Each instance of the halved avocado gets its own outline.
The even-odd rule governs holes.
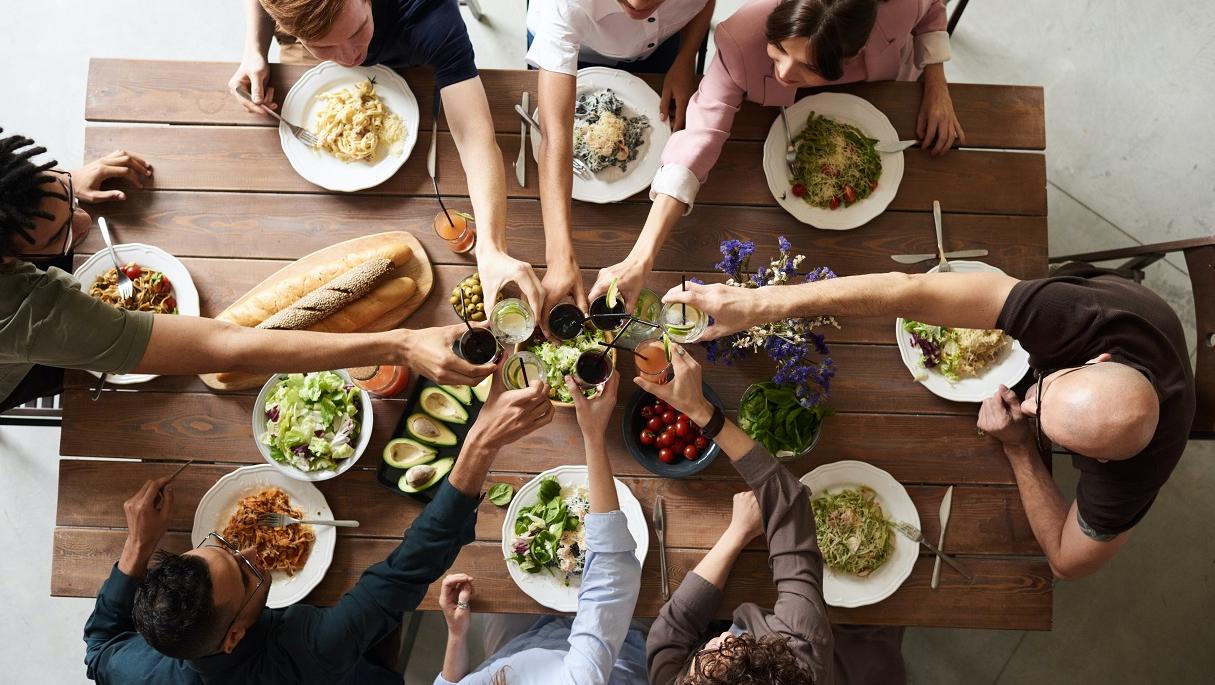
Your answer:
[[[402,469],[406,469],[433,461],[437,454],[435,449],[409,438],[397,438],[389,442],[383,450],[383,459],[388,465]]]
[[[469,416],[465,408],[451,395],[439,388],[431,386],[423,389],[419,398],[419,407],[427,414],[441,421],[456,424],[463,424],[467,423]]]
[[[465,385],[440,385],[441,389],[454,397],[462,404],[466,406],[471,406],[472,402],[472,391],[470,387]]]
[[[484,379],[477,385],[472,388],[472,392],[480,402],[484,403],[487,399],[490,393],[492,385],[493,375],[491,374]]]
[[[421,413],[414,413],[409,416],[406,422],[406,429],[413,438],[427,445],[438,446],[453,446],[457,444],[457,436],[448,428],[431,417]]]
[[[426,464],[415,466],[409,469],[398,481],[398,487],[402,492],[411,493],[417,493],[431,488],[450,472],[456,459],[449,457]]]

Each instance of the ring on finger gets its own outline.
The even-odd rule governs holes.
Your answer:
[[[462,609],[466,610],[470,608],[470,603],[462,601],[457,601],[456,606],[457,609]]]

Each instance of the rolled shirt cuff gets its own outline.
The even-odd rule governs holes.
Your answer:
[[[914,61],[917,68],[922,69],[927,65],[947,62],[951,57],[951,52],[948,33],[944,31],[933,31],[915,35],[913,40],[914,52]]]
[[[693,172],[682,165],[671,163],[660,166],[652,182],[649,196],[652,202],[658,194],[664,194],[674,198],[686,205],[685,216],[691,212],[701,184]]]
[[[628,528],[628,520],[622,511],[616,510],[605,513],[588,513],[585,518],[585,530],[586,546],[588,550],[597,553],[615,553],[634,552],[637,544]]]
[[[540,35],[536,35],[525,57],[525,61],[529,66],[557,73],[565,74],[576,77],[580,46],[562,41],[553,41],[545,42]]]

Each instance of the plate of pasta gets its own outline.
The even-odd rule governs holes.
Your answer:
[[[882,213],[894,198],[904,172],[903,153],[878,153],[874,146],[879,142],[897,142],[898,134],[886,115],[861,97],[840,93],[820,93],[800,99],[785,111],[796,152],[793,172],[786,165],[786,134],[781,117],[776,116],[763,147],[763,167],[769,188],[777,202],[798,220],[817,228],[843,230],[859,227]]]
[[[223,476],[202,497],[195,513],[191,537],[194,547],[203,542],[212,530],[242,549],[254,547],[257,563],[270,574],[271,585],[267,600],[268,608],[283,608],[302,600],[319,584],[331,563],[336,541],[334,527],[298,525],[275,528],[257,526],[256,521],[258,514],[280,512],[299,518],[333,520],[333,515],[322,493],[311,483],[288,478],[272,466],[266,464],[239,468]]]
[[[419,110],[416,98],[403,78],[393,70],[381,65],[370,67],[343,67],[333,62],[323,62],[303,74],[290,90],[281,106],[284,118],[313,132],[320,140],[318,147],[309,147],[295,137],[284,123],[279,126],[280,143],[292,167],[305,179],[329,190],[351,192],[378,185],[392,177],[408,158],[418,138]]]
[[[119,263],[132,282],[135,294],[131,300],[124,300],[117,291],[117,273],[107,250],[89,256],[73,273],[83,291],[109,304],[123,309],[146,311],[156,314],[200,316],[199,295],[187,269],[181,261],[157,247],[140,243],[115,244]],[[158,377],[152,374],[109,374],[106,383],[113,385],[127,385],[145,382]]]

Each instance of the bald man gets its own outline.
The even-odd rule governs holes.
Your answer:
[[[1029,352],[1036,379],[1021,399],[1005,386],[981,405],[977,428],[1001,442],[1015,475],[1031,527],[1056,577],[1070,579],[1091,575],[1118,553],[1135,525],[1144,517],[1184,451],[1195,412],[1195,384],[1181,323],[1169,305],[1146,288],[1106,270],[1074,262],[1047,279],[1021,281],[1000,273],[868,274],[758,291],[720,285],[688,285],[686,293],[675,287],[663,302],[687,302],[715,319],[705,336],[714,338],[785,317],[811,315],[903,317],[942,326],[1005,330]],[[1057,489],[1043,459],[1053,444],[1073,454],[1073,466],[1081,472],[1074,502],[1069,503]]]

